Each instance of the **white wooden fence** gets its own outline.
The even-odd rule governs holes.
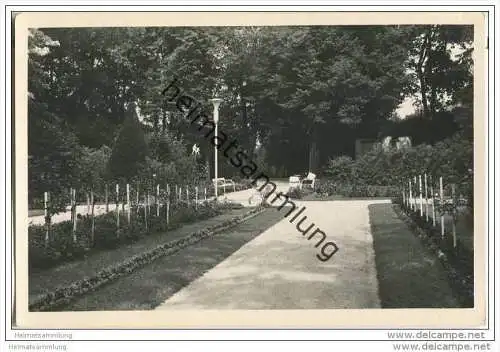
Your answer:
[[[404,183],[402,194],[404,206],[421,218],[425,218],[425,221],[431,223],[434,228],[440,227],[441,238],[445,239],[445,214],[449,214],[452,218],[450,230],[453,242],[453,247],[456,248],[457,244],[457,235],[456,231],[457,211],[458,206],[465,201],[456,198],[455,190],[456,188],[454,184],[449,184],[451,191],[449,194],[444,193],[446,189],[443,177],[434,180],[431,175],[424,174],[422,175],[416,175]]]
[[[119,234],[120,222],[126,221],[130,225],[132,208],[136,209],[137,214],[144,214],[146,229],[148,225],[147,220],[151,214],[151,207],[155,208],[155,216],[160,217],[160,208],[165,207],[167,227],[171,217],[172,204],[182,207],[188,207],[192,205],[197,209],[201,203],[202,204],[210,200],[209,192],[211,193],[213,186],[194,186],[186,185],[182,186],[176,185],[172,187],[167,183],[164,188],[159,184],[156,185],[155,190],[151,195],[149,190],[142,191],[142,196],[139,185],[133,189],[132,185],[126,184],[125,190],[121,189],[119,184],[115,184],[114,198],[114,207],[109,206],[110,198],[109,185],[105,185],[104,189],[105,201],[105,206],[99,207],[98,214],[105,214],[111,212],[115,213],[117,232],[117,237]],[[69,211],[63,213],[62,222],[68,214],[72,223],[72,237],[74,242],[77,243],[77,190],[73,188],[70,189]],[[44,224],[46,228],[45,233],[45,243],[48,244],[50,240],[50,230],[52,223],[53,217],[50,213],[51,200],[49,192],[44,192]],[[85,193],[87,201],[87,209],[86,213],[91,216],[92,221],[91,228],[91,239],[94,239],[95,223],[94,218],[96,214],[95,193],[93,189],[87,191],[83,191],[79,194]],[[131,194],[135,192],[135,201],[133,204]],[[223,195],[227,193],[225,187],[223,189]],[[235,184],[232,191],[236,191],[236,186]],[[172,194],[171,190],[176,190]],[[139,202],[142,197],[143,201]],[[123,217],[122,212],[125,213]]]

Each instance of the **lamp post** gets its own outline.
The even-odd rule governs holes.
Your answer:
[[[222,101],[222,99],[218,98],[214,98],[209,101],[212,102],[212,103],[214,107],[213,118],[215,126],[215,137],[218,137],[218,130],[219,110],[219,106]],[[216,144],[214,147],[215,160],[214,171],[214,184],[215,196],[216,202],[218,199],[218,189],[217,185],[218,173],[218,150]]]

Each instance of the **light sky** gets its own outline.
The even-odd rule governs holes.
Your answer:
[[[405,118],[407,116],[412,114],[416,111],[416,107],[414,105],[417,101],[414,96],[410,96],[405,98],[405,99],[399,106],[395,111],[401,118]],[[448,48],[452,60],[455,61],[459,59],[460,54],[462,54],[466,49],[459,46],[455,45],[448,44]],[[473,45],[468,45],[465,47],[469,48]],[[410,73],[409,69],[407,72]]]
[[[399,117],[404,118],[409,115],[413,114],[416,110],[416,108],[414,104],[417,100],[413,97],[406,97],[405,99],[399,106],[396,110],[396,114],[397,113]]]

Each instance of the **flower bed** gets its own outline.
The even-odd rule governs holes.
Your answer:
[[[241,215],[215,225],[204,230],[198,231],[181,239],[162,244],[149,251],[134,256],[121,263],[118,265],[101,270],[95,276],[85,278],[67,286],[58,288],[51,292],[46,294],[29,305],[29,311],[47,311],[68,303],[75,297],[82,295],[116,279],[122,276],[130,274],[135,270],[143,266],[148,264],[161,257],[172,254],[207,237],[212,236],[246,220],[258,214],[265,209],[262,207],[257,207]]]
[[[49,242],[45,244],[45,225],[33,225],[28,228],[29,242],[29,262],[30,268],[49,268],[61,263],[83,257],[91,251],[114,248],[129,243],[134,242],[151,233],[163,232],[177,228],[183,224],[206,219],[222,214],[225,210],[241,207],[241,205],[226,203],[207,202],[195,208],[194,205],[174,204],[170,207],[170,217],[169,222],[167,226],[165,206],[160,208],[160,216],[156,216],[156,211],[154,207],[150,208],[152,213],[149,217],[146,225],[143,208],[137,212],[134,208],[131,213],[130,224],[128,222],[126,213],[121,212],[120,219],[120,228],[116,224],[116,213],[112,212],[94,217],[95,226],[94,237],[91,236],[91,226],[92,220],[90,216],[79,217],[76,235],[76,241],[73,240],[72,227],[71,221],[66,221],[52,225]]]

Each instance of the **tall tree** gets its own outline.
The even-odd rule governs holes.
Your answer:
[[[412,43],[412,48],[409,54],[409,68],[413,74],[413,83],[409,85],[409,94],[418,94],[424,117],[431,119],[439,112],[459,103],[471,106],[473,97],[472,88],[473,81],[472,58],[472,52],[473,30],[472,26],[446,25],[433,25],[429,26],[418,26],[412,27],[413,36]]]

